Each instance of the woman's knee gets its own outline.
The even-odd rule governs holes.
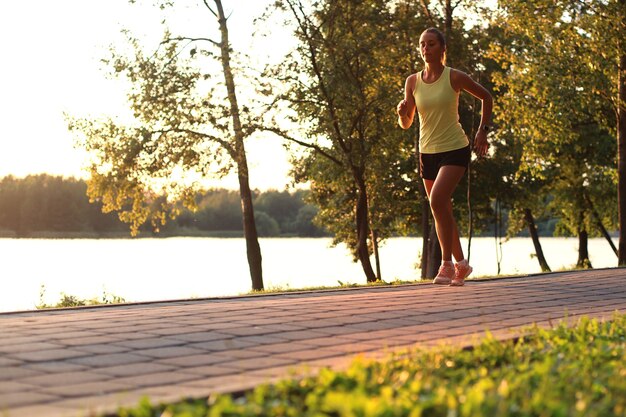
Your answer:
[[[450,197],[446,195],[442,195],[438,193],[431,193],[430,203],[431,209],[434,215],[442,214],[446,214],[449,210],[451,205]]]

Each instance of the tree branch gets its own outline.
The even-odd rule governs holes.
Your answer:
[[[280,129],[276,128],[269,127],[257,126],[257,130],[265,131],[274,133],[278,136],[302,146],[314,150],[323,156],[327,158],[338,165],[343,165],[340,160],[331,155],[324,150],[319,146],[315,144],[307,143],[292,137],[285,132]]]
[[[204,138],[217,143],[224,147],[229,154],[234,160],[235,150],[231,143],[225,140],[215,136],[200,132],[191,129],[179,128],[173,128],[171,129],[156,130],[152,133],[166,134],[171,133],[185,133],[189,135]]]
[[[428,4],[428,0],[421,0],[420,3],[426,16],[432,25],[434,26],[434,19],[429,9]]]
[[[302,32],[306,38],[307,44],[309,50],[312,68],[318,80],[320,89],[325,100],[327,101],[329,114],[332,126],[335,132],[337,141],[342,150],[347,154],[350,152],[341,133],[341,130],[338,122],[338,118],[335,113],[334,103],[324,82],[317,60],[317,54],[313,45],[313,35],[309,33],[309,27],[314,25],[310,23],[310,22],[300,1],[298,4],[298,8],[303,18],[302,20],[292,1],[287,1],[288,4]],[[318,33],[320,32],[318,28]]]
[[[218,18],[218,14],[210,7],[207,1],[208,0],[203,0],[204,3],[207,8],[214,16],[214,17]]]
[[[176,41],[181,41],[186,40],[191,42],[200,41],[206,41],[210,42],[216,46],[219,47],[221,46],[221,43],[220,43],[208,38],[200,38],[180,37],[176,37],[174,38],[170,38],[166,39],[161,42],[161,45],[171,42]]]

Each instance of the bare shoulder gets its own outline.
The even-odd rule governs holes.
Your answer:
[[[412,94],[415,89],[417,77],[417,73],[416,75],[415,73],[408,76],[405,83],[405,91]]]
[[[454,90],[458,92],[462,90],[466,91],[472,95],[480,99],[490,99],[491,97],[490,93],[479,83],[475,81],[467,74],[459,70],[451,69],[450,80],[451,86]]]
[[[454,90],[459,91],[474,83],[470,76],[462,71],[452,68],[450,68],[450,79],[451,85]]]

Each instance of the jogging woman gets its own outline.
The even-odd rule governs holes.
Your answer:
[[[420,133],[419,147],[420,157],[420,170],[429,200],[442,253],[442,262],[433,283],[445,285],[462,286],[466,277],[473,271],[465,257],[460,243],[458,229],[453,215],[451,195],[467,170],[471,156],[470,143],[459,122],[458,107],[460,91],[466,91],[482,101],[481,123],[473,141],[474,152],[480,157],[485,156],[488,151],[487,135],[490,129],[490,123],[493,101],[491,95],[484,87],[474,81],[464,72],[445,66],[446,41],[442,33],[434,28],[428,28],[421,34],[419,43],[424,66],[423,70],[408,77],[405,86],[405,98],[397,105],[398,121],[402,129],[407,129],[412,125],[416,109],[419,115]],[[456,263],[452,262],[453,255]]]

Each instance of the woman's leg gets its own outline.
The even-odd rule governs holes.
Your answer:
[[[440,168],[435,180],[424,180],[425,187],[430,201],[430,205],[434,216],[436,229],[442,252],[442,261],[452,261],[452,253],[457,260],[462,260],[463,256],[457,227],[453,217],[451,197],[454,190],[466,171],[466,167],[451,165],[447,165]]]
[[[460,236],[458,232],[458,228],[455,220],[453,216],[452,220],[453,224],[453,229],[452,246],[451,250],[454,258],[457,262],[464,260],[464,255],[460,240]],[[451,213],[453,213],[452,208],[452,203],[450,200],[450,207],[449,209]]]

